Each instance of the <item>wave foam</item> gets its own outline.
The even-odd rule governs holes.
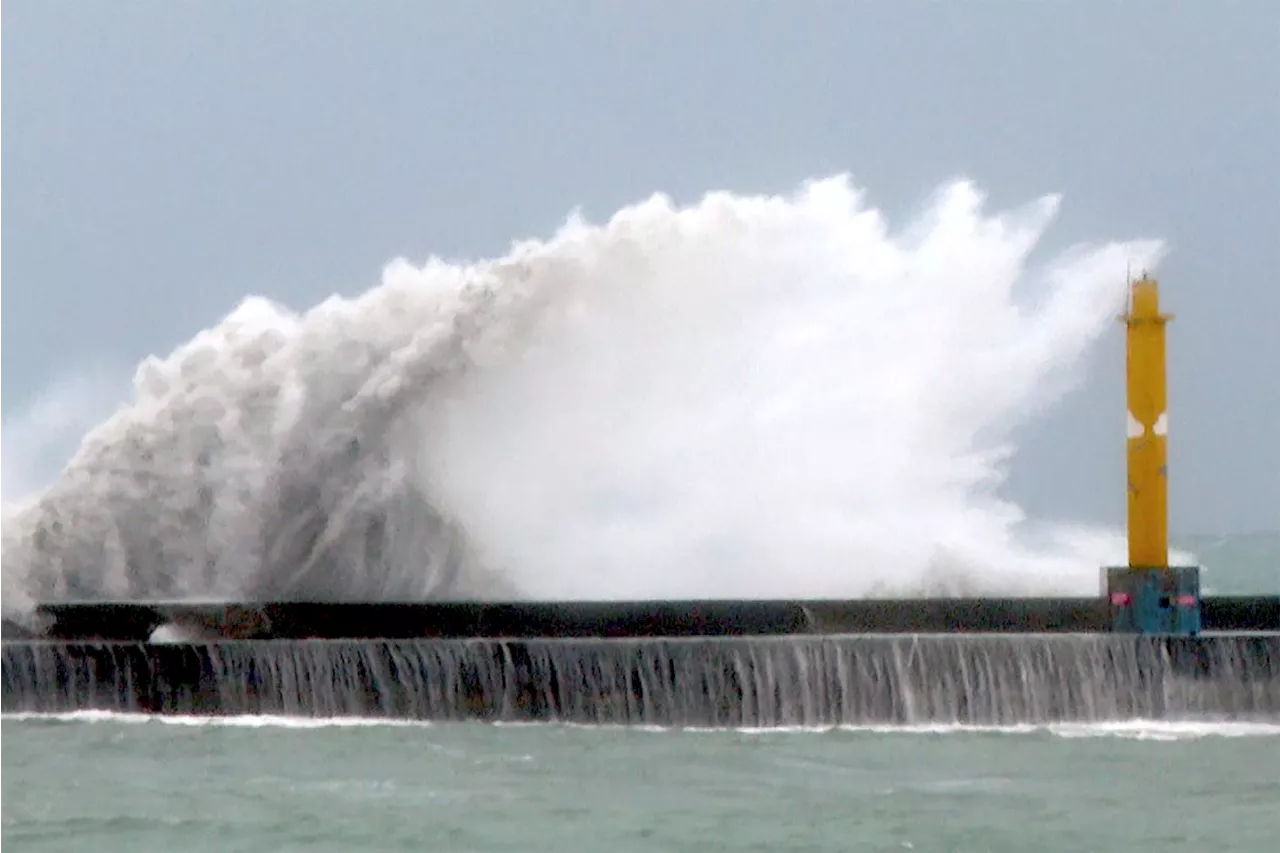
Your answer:
[[[752,735],[862,733],[885,735],[952,735],[975,734],[1030,735],[1047,733],[1060,738],[1092,738],[1099,737],[1159,741],[1181,741],[1207,738],[1280,737],[1280,723],[1251,721],[1175,720],[1119,720],[1079,724],[1024,725],[986,725],[946,724],[815,727],[742,728],[589,725],[554,723],[488,723],[491,727],[540,729],[555,728],[601,730],[618,729],[654,733],[732,733]],[[475,725],[467,723],[442,724],[423,721],[349,717],[316,718],[267,715],[219,716],[154,715],[98,711],[79,711],[63,713],[7,713],[0,716],[4,721],[73,724],[155,724],[194,727],[212,726],[217,727],[306,729],[395,727],[423,728],[441,725]]]
[[[132,399],[89,434],[62,473],[30,502],[4,508],[4,605],[32,598],[417,599],[432,597],[580,598],[857,596],[873,593],[1095,593],[1099,565],[1124,553],[1117,533],[1054,527],[1028,544],[1022,510],[1000,496],[1015,430],[1069,388],[1081,356],[1111,322],[1122,299],[1126,266],[1153,266],[1161,249],[1152,241],[1079,248],[1041,266],[1027,260],[1058,209],[1053,196],[1007,213],[989,214],[971,183],[951,183],[909,227],[894,232],[846,178],[812,182],[786,198],[714,194],[684,208],[659,195],[594,226],[574,216],[552,239],[518,244],[505,258],[473,264],[393,262],[379,285],[355,299],[332,298],[302,314],[256,297],[167,357],[148,359],[137,371]]]

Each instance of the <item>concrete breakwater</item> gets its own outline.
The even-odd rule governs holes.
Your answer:
[[[3,709],[6,713],[99,710],[161,714],[230,715],[256,714],[432,720],[553,721],[654,725],[759,727],[955,723],[999,725],[1175,718],[1280,719],[1280,635],[1146,637],[1102,634],[849,635],[598,639],[257,640],[162,644],[115,642],[22,641],[3,644]]]

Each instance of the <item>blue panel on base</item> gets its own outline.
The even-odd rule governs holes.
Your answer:
[[[1160,568],[1113,567],[1107,569],[1107,591],[1110,602],[1114,631],[1121,633],[1180,635],[1195,635],[1201,631],[1201,604],[1199,568],[1192,565]]]

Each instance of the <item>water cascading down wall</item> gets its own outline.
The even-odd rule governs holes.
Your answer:
[[[349,716],[442,720],[467,719],[751,727],[939,723],[1005,724],[1197,717],[1272,719],[1280,715],[1280,636],[1255,631],[1280,626],[1280,599],[1205,599],[1206,633],[1192,638],[1111,633],[1111,610],[1103,599],[757,602],[664,602],[620,604],[151,606],[50,607],[51,634],[80,638],[7,641],[3,648],[3,707],[6,712],[63,712],[89,709],[170,714]],[[157,625],[176,625],[220,639],[195,642],[147,643]]]

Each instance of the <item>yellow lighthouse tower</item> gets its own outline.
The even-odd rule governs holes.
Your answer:
[[[1173,316],[1161,313],[1158,282],[1145,274],[1129,283],[1128,311],[1119,318],[1126,326],[1127,481],[1128,566],[1107,569],[1107,586],[1116,632],[1194,634],[1200,631],[1199,568],[1168,566],[1168,511],[1166,326]]]

